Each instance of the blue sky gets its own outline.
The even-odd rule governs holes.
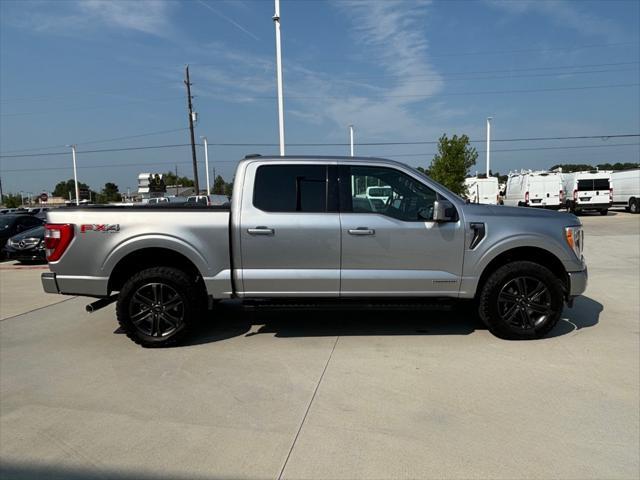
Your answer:
[[[636,1],[492,1],[301,1],[283,1],[281,6],[287,143],[342,143],[348,140],[347,124],[355,124],[357,142],[433,142],[442,134],[468,134],[473,140],[485,139],[485,117],[493,115],[493,139],[629,134],[640,133],[640,3]],[[278,143],[275,91],[273,4],[272,0],[102,1],[0,1],[0,150],[4,156],[68,151],[65,144],[78,143],[79,179],[99,190],[107,180],[134,190],[138,173],[172,170],[191,176],[189,147],[86,153],[82,151],[189,143],[183,75],[186,62],[190,64],[198,121],[195,135],[206,135],[211,143],[210,157],[217,173],[230,181],[237,161],[248,153],[277,154],[277,146],[220,146],[216,143]],[[593,163],[640,160],[639,137],[616,139],[586,139],[492,143],[492,170],[545,168],[557,163]],[[0,158],[3,191],[50,191],[58,180],[72,178],[71,158],[69,154]],[[356,146],[356,154],[389,157],[414,165],[428,166],[436,147],[429,145]],[[286,154],[348,154],[348,146],[291,147]],[[484,170],[484,143],[478,142],[479,170]],[[203,150],[198,146],[201,184],[204,184]]]

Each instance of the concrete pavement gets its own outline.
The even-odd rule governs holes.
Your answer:
[[[640,472],[640,344],[640,216],[620,213],[606,217],[585,215],[586,255],[590,271],[589,288],[546,340],[510,342],[497,339],[457,310],[311,312],[243,311],[231,306],[216,314],[186,346],[160,350],[141,349],[118,332],[112,306],[90,315],[83,312],[87,299],[78,298],[0,321],[0,478],[170,478],[523,478],[637,478]],[[8,282],[3,270],[2,298],[12,298],[14,282]],[[35,299],[39,294],[38,271],[31,271]]]

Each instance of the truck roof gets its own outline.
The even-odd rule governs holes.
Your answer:
[[[345,163],[356,163],[364,161],[371,162],[371,161],[392,164],[413,169],[415,169],[404,163],[384,158],[378,157],[354,156],[355,157],[347,156],[313,155],[288,155],[282,156],[272,155],[264,156],[256,154],[248,155],[238,163],[245,163],[257,161],[293,161],[307,160],[328,161],[337,161]]]

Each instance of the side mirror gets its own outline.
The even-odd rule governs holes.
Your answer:
[[[444,222],[453,221],[456,216],[456,212],[455,208],[452,203],[446,200],[435,200],[433,208],[433,220],[437,222]]]

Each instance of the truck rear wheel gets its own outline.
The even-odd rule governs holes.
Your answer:
[[[502,266],[491,274],[482,288],[479,299],[479,314],[491,332],[501,338],[519,340],[541,338],[551,331],[558,321],[562,312],[564,302],[561,282],[546,268],[530,261],[517,261]]]
[[[634,198],[633,198],[629,200],[629,209],[630,213],[636,214],[639,212],[638,199]]]
[[[123,286],[119,294],[116,309],[118,321],[130,339],[143,347],[164,347],[173,345],[184,339],[201,314],[203,302],[198,293],[200,291],[186,273],[178,269],[169,267],[156,267],[146,269],[132,276]]]
[[[606,209],[604,210],[600,210],[600,215],[605,216],[608,214],[608,210]]]

